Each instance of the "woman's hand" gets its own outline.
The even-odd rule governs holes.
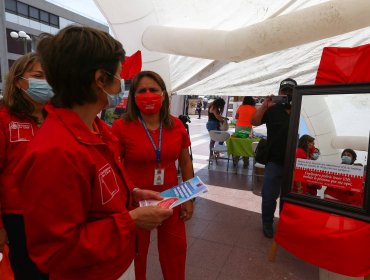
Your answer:
[[[193,214],[193,200],[190,200],[182,204],[181,205],[181,211],[180,218],[184,220],[185,221],[187,221],[191,219]]]
[[[151,230],[161,225],[163,221],[170,217],[173,213],[173,209],[165,209],[160,207],[154,206],[146,206],[144,207],[139,207],[129,212],[129,213],[131,217],[134,221],[137,227],[148,230]]]
[[[159,195],[159,192],[154,191],[150,190],[140,189],[134,189],[133,194],[133,200],[135,203],[139,203],[142,200],[147,200],[151,199],[156,200],[161,200],[164,198]]]

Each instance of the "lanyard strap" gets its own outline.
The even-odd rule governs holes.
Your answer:
[[[158,147],[156,146],[154,141],[150,134],[148,129],[144,120],[140,117],[140,121],[143,125],[146,133],[155,151],[156,157],[156,161],[159,165],[160,161],[161,146],[162,140],[162,121],[160,124],[160,129],[159,140]]]

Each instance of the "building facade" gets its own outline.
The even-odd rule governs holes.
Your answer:
[[[104,31],[109,32],[109,27],[104,24],[52,3],[44,0],[0,0],[0,89],[1,92],[3,88],[3,83],[10,67],[16,59],[27,52],[34,51],[37,43],[37,39],[40,34],[45,32],[55,34],[61,29],[69,25],[74,24],[93,27]],[[21,35],[18,39],[14,39],[11,35],[11,32],[15,32]],[[21,36],[24,34],[28,34],[28,37]],[[19,33],[19,31],[24,31],[25,33]]]

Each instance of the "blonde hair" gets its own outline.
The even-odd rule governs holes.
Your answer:
[[[32,68],[35,63],[39,62],[39,59],[36,53],[28,53],[15,61],[11,67],[8,74],[6,78],[3,98],[2,102],[10,111],[12,113],[19,116],[24,115],[31,117],[33,112],[35,109],[34,105],[24,97],[20,88],[16,85],[18,80],[23,76],[25,72]]]

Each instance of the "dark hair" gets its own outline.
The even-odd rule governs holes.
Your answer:
[[[132,121],[137,120],[140,115],[140,111],[136,104],[135,99],[135,95],[138,85],[142,78],[146,77],[151,79],[155,81],[159,86],[163,92],[164,99],[162,105],[160,112],[160,120],[163,121],[163,125],[168,128],[173,128],[174,124],[169,112],[169,105],[170,107],[169,96],[166,87],[165,83],[161,76],[155,72],[151,71],[142,71],[133,78],[129,92],[127,107],[127,112],[123,116],[124,120],[128,122]]]
[[[297,83],[294,79],[290,78],[287,78],[285,79],[280,82],[280,86],[279,91],[284,89],[288,89],[287,88],[292,90],[296,85],[297,87]]]
[[[357,155],[354,150],[347,148],[348,149],[344,149],[341,155],[341,158],[344,154],[345,153],[350,153],[352,156],[352,160],[351,164],[352,164],[356,161],[357,157]]]
[[[109,84],[113,82],[113,75],[117,70],[119,62],[123,60],[125,56],[125,52],[120,42],[116,40],[107,33],[93,28],[77,26],[72,25],[61,30],[55,35],[45,34],[41,34],[41,40],[38,45],[37,49],[48,82],[52,87],[55,94],[51,101],[55,106],[71,108],[74,104],[83,105],[87,103],[95,103],[98,99],[98,91],[92,86],[95,79],[95,73],[98,69],[102,69],[106,74],[103,78],[105,83]]]
[[[12,114],[19,116],[26,116],[30,117],[34,119],[32,115],[35,109],[34,105],[28,100],[24,96],[21,89],[16,86],[17,81],[36,63],[40,61],[36,53],[29,53],[24,55],[16,60],[11,67],[8,74],[6,78],[5,85],[4,94],[2,102],[9,109]]]
[[[249,96],[245,96],[247,97],[244,97],[242,104],[244,105],[248,105],[255,106],[255,102],[256,103],[253,97]]]
[[[216,98],[209,106],[209,108],[214,107],[218,109],[220,114],[221,113],[222,113],[224,109],[225,104],[225,100],[221,98]]]
[[[298,143],[298,147],[302,149],[307,153],[309,153],[308,148],[308,143],[310,143],[314,141],[316,139],[309,135],[304,135],[300,137]]]

